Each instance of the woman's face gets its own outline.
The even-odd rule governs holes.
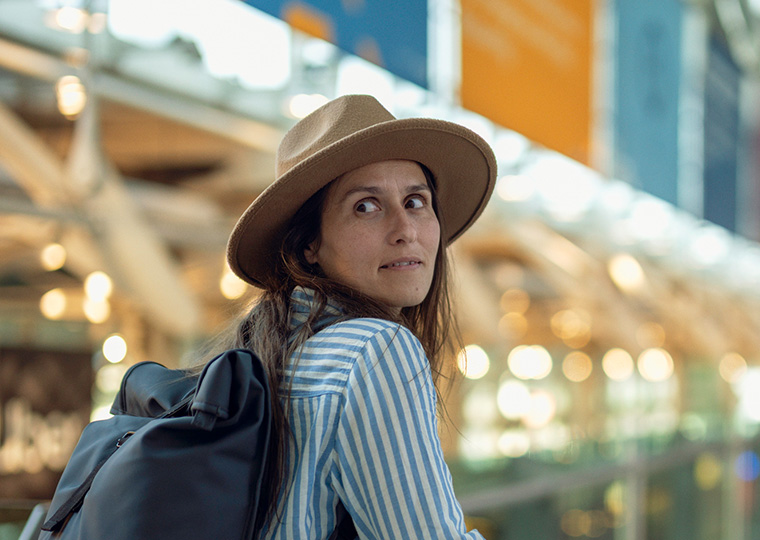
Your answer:
[[[392,308],[402,308],[420,304],[428,293],[433,277],[440,236],[440,226],[432,204],[432,194],[420,165],[411,161],[391,160],[370,164],[344,174],[329,186],[322,212],[320,238],[306,249],[305,255],[310,264],[318,264],[327,277],[352,288]]]

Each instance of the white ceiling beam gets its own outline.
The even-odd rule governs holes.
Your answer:
[[[168,92],[158,90],[141,83],[132,82],[106,73],[95,72],[91,78],[92,92],[106,99],[146,111],[220,136],[247,147],[273,154],[275,153],[283,134],[281,130],[245,117],[242,113],[217,109],[200,101]]]
[[[162,117],[215,134],[247,147],[274,154],[283,134],[282,130],[247,117],[244,113],[219,109],[192,98],[106,73],[95,68],[87,81],[89,93],[105,99],[150,112]],[[0,38],[0,67],[28,76],[52,83],[64,75],[79,74],[78,70],[55,56]]]
[[[62,76],[73,73],[73,68],[60,59],[56,57],[0,37],[0,66],[7,70],[52,83]]]
[[[9,171],[14,179],[28,194],[35,203],[46,209],[66,207],[73,201],[67,189],[67,183],[62,165],[59,159],[32,130],[7,106],[0,102],[0,160]]]
[[[175,335],[190,336],[200,327],[200,305],[183,281],[179,265],[169,252],[168,248],[145,220],[136,202],[130,195],[120,175],[108,161],[101,148],[97,99],[90,95],[84,111],[76,122],[72,144],[67,163],[68,183],[80,196],[80,203],[91,223],[95,239],[108,263],[115,282],[123,287],[150,318]]]
[[[172,335],[189,336],[198,330],[200,323],[200,308],[197,301],[183,284],[180,270],[165,245],[145,221],[118,174],[102,155],[99,145],[95,100],[92,96],[77,124],[68,164],[64,165],[24,122],[0,102],[0,159],[34,202],[45,210],[79,214],[89,223],[90,235],[76,235],[76,242],[64,235],[60,241],[69,252],[69,264],[72,270],[82,278],[95,269],[105,270],[112,276],[118,288],[124,291],[143,308],[148,317]]]

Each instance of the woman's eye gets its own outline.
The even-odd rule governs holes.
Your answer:
[[[360,213],[365,213],[374,212],[379,210],[379,206],[373,201],[369,200],[365,200],[358,203],[356,207],[356,211]]]
[[[422,208],[426,205],[426,200],[421,196],[410,197],[407,201],[406,206],[408,208],[417,209]]]

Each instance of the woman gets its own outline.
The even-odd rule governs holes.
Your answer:
[[[492,193],[496,172],[494,155],[485,141],[462,126],[434,119],[396,119],[371,96],[341,96],[303,119],[286,134],[277,153],[276,181],[251,204],[235,227],[228,245],[229,266],[242,279],[264,290],[261,297],[225,346],[250,348],[262,358],[280,398],[274,400],[277,462],[272,471],[272,491],[262,538],[326,539],[334,532],[342,502],[362,539],[483,538],[475,531],[467,533],[443,457],[436,427],[436,380],[450,324],[445,247],[467,229],[481,213]]]

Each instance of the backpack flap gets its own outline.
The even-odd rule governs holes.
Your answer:
[[[157,417],[175,409],[179,404],[189,402],[195,389],[198,378],[187,371],[170,369],[156,362],[147,361],[138,363],[130,367],[123,377],[119,391],[116,396],[110,414],[152,417]]]

